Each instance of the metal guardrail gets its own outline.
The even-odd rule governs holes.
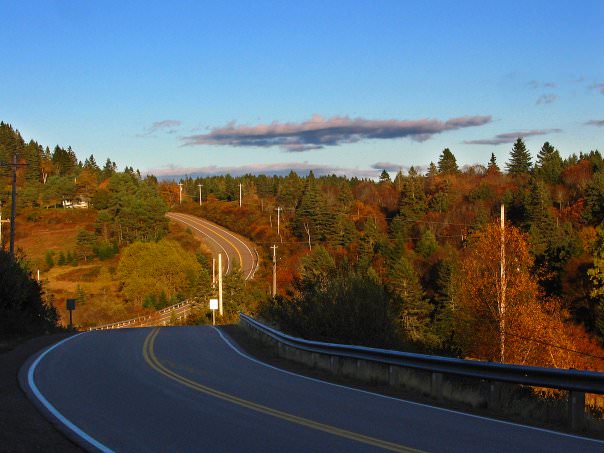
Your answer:
[[[147,315],[138,317],[123,321],[116,322],[99,326],[89,328],[88,331],[99,330],[108,330],[113,329],[122,328],[134,325],[139,324],[152,319],[157,318],[166,313],[170,313],[175,310],[185,306],[191,305],[191,302],[187,300],[173,305],[157,311],[151,315]]]
[[[302,339],[288,335],[265,325],[240,312],[240,319],[274,339],[289,346],[310,352],[325,354],[347,358],[359,359],[386,364],[438,373],[470,377],[492,381],[513,383],[539,387],[551,388],[589,393],[604,394],[604,373],[571,369],[560,369],[497,363],[462,359],[373,348],[368,347],[329,343]]]
[[[490,383],[487,407],[499,408],[498,396],[500,383],[510,383],[537,387],[558,389],[568,391],[568,419],[571,430],[581,430],[585,425],[585,393],[604,394],[604,373],[571,369],[560,369],[497,363],[453,358],[350,345],[330,343],[302,339],[288,335],[265,325],[240,312],[240,318],[247,326],[285,346],[284,356],[306,363],[321,367],[317,357],[321,355],[329,358],[326,369],[338,374],[338,365],[339,359],[356,361],[357,377],[363,377],[359,370],[365,369],[365,378],[370,375],[370,381],[376,377],[366,364],[375,364],[382,369],[381,379],[390,382],[391,376],[397,375],[397,369],[403,368],[423,371],[431,373],[430,392],[437,400],[443,397],[443,375],[453,375],[473,378]],[[291,355],[287,352],[287,347],[310,355],[310,360],[301,358],[298,354]]]

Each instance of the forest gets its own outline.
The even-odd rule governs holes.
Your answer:
[[[162,181],[128,167],[121,172],[109,158],[101,167],[92,155],[81,162],[71,148],[56,146],[53,150],[23,138],[10,124],[0,122],[0,162],[8,163],[16,152],[21,165],[17,172],[17,245],[33,243],[36,227],[58,232],[54,244],[25,247],[24,268],[41,269],[46,278],[39,295],[48,310],[69,291],[82,302],[83,325],[107,322],[185,298],[196,298],[202,303],[212,293],[208,251],[187,231],[170,224],[164,215],[169,209],[199,215],[250,238],[257,245],[262,265],[254,281],[245,282],[237,272],[230,276],[226,293],[227,322],[235,321],[238,310],[256,315],[291,333],[308,338],[531,365],[602,370],[604,328],[604,162],[598,150],[577,154],[561,153],[548,141],[532,154],[520,136],[512,146],[507,161],[500,164],[492,153],[483,164],[460,165],[451,149],[443,149],[437,162],[393,175],[384,170],[374,180],[328,175],[265,175],[184,177],[178,181]],[[3,219],[10,208],[10,170],[5,165],[0,175]],[[273,247],[276,246],[277,295],[272,298]],[[190,322],[207,322],[207,310],[203,310]],[[65,205],[83,202],[87,209],[65,209]]]

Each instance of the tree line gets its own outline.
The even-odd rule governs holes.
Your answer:
[[[265,250],[266,262],[270,263],[268,247],[277,244],[280,257],[278,276],[279,296],[264,303],[263,315],[303,336],[370,344],[395,345],[479,358],[556,366],[602,366],[596,356],[604,338],[604,240],[604,163],[598,150],[563,157],[553,144],[545,142],[533,159],[522,138],[517,138],[502,169],[493,153],[485,163],[460,168],[452,149],[444,149],[436,163],[397,172],[393,179],[386,170],[376,180],[291,173],[285,177],[258,175],[182,178],[183,210],[198,213],[254,239]],[[499,220],[501,205],[505,206],[507,308],[501,311],[501,231]],[[159,185],[165,199],[177,206],[180,194],[176,182],[164,182]],[[356,298],[365,291],[372,304]],[[243,207],[238,204],[240,183],[243,189]],[[265,287],[270,285],[270,267],[267,267]]]
[[[110,278],[120,280],[120,296],[134,307],[160,307],[180,297],[208,298],[210,265],[189,231],[171,232],[164,214],[170,209],[182,209],[211,219],[254,240],[263,254],[263,265],[254,282],[245,282],[235,272],[229,285],[229,317],[234,318],[238,310],[259,314],[299,335],[317,338],[541,365],[598,368],[604,334],[604,163],[598,150],[563,157],[551,143],[543,143],[534,160],[521,137],[513,145],[503,170],[492,153],[486,164],[460,167],[451,148],[444,149],[436,163],[397,172],[393,179],[386,170],[376,180],[291,173],[286,176],[246,175],[237,178],[230,175],[181,179],[182,191],[176,181],[160,181],[127,167],[121,173],[109,159],[101,169],[92,155],[80,163],[72,149],[56,146],[52,152],[34,142],[26,143],[12,126],[0,122],[0,160],[7,161],[16,150],[21,166],[18,171],[18,211],[34,222],[38,211],[61,205],[62,199],[87,199],[96,221],[79,232],[72,262],[106,258],[119,254],[119,264]],[[278,296],[271,299],[272,269],[269,246],[278,246]],[[500,206],[505,206],[505,281],[501,279],[501,228],[499,224]],[[9,172],[0,175],[0,181],[8,190]],[[241,208],[238,201],[240,184],[244,193]]]

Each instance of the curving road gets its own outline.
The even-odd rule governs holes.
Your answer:
[[[246,280],[253,278],[256,268],[258,260],[256,251],[251,243],[242,237],[216,224],[201,218],[192,215],[170,212],[167,217],[190,228],[194,234],[207,244],[217,259],[219,253],[223,254],[223,269],[226,275],[233,269],[236,262],[241,268],[244,276]]]
[[[141,452],[209,451],[216,452],[256,452],[285,451],[289,452],[422,451],[470,452],[475,451],[515,452],[519,451],[580,452],[603,451],[603,442],[436,408],[335,385],[289,373],[261,363],[243,353],[219,329],[208,327],[180,327],[89,332],[72,337],[35,357],[23,369],[21,375],[22,384],[47,413],[52,412],[70,435],[90,450]]]

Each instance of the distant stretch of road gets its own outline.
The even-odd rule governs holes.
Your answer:
[[[234,267],[235,263],[239,264],[246,280],[253,278],[257,263],[257,254],[252,244],[244,238],[216,224],[209,221],[192,215],[171,212],[166,215],[172,220],[178,222],[190,228],[194,234],[204,241],[212,251],[214,256],[217,258],[220,252],[223,257],[223,270],[227,275]]]
[[[90,332],[71,337],[35,358],[22,370],[21,377],[31,397],[58,421],[70,435],[88,448],[100,451],[155,452],[204,451],[219,452],[363,452],[372,451],[523,452],[587,452],[604,451],[603,442],[441,409],[327,383],[280,370],[257,361],[241,352],[223,332],[210,326],[131,329]]]

